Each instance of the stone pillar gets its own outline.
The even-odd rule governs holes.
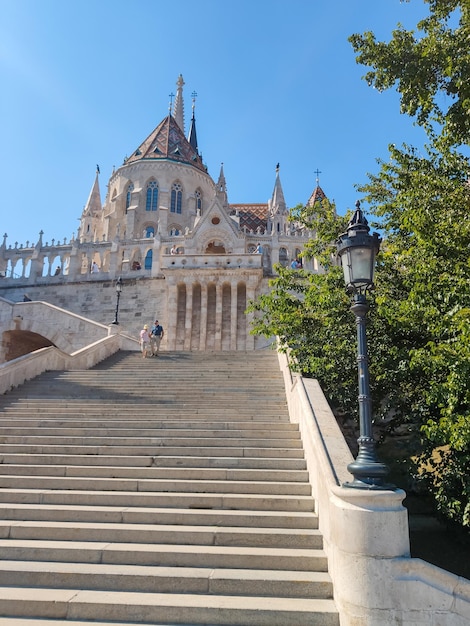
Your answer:
[[[336,487],[332,488],[329,503],[329,514],[330,528],[325,531],[325,540],[329,545],[328,558],[335,589],[335,599],[346,626],[364,625],[371,626],[378,624],[390,625],[396,623],[395,619],[401,606],[399,587],[393,579],[393,567],[403,559],[409,559],[410,553],[407,509],[401,504],[406,494],[403,490],[389,491],[379,491]],[[410,616],[410,624],[415,622]]]
[[[237,350],[237,284],[236,280],[232,280],[231,285],[231,311],[230,322],[231,326],[230,335],[230,350]]]
[[[208,296],[207,283],[201,278],[201,297],[200,334],[200,341],[199,350],[204,351],[206,347],[207,327]]]
[[[167,327],[168,325],[167,346],[168,350],[176,350],[176,335],[177,313],[177,297],[178,293],[176,284],[171,284],[168,288],[168,320]]]
[[[215,350],[220,351],[222,348],[222,304],[223,306],[222,297],[222,284],[218,282],[216,285],[216,317],[215,340]]]
[[[255,336],[250,334],[251,325],[254,315],[253,313],[246,313],[246,331],[245,346],[246,350],[254,350],[255,344]],[[247,280],[246,289],[246,303],[248,306],[248,302],[255,299],[255,287],[250,285]]]
[[[192,321],[193,299],[193,287],[191,282],[186,282],[186,300],[185,323],[184,351],[185,350],[189,351],[191,349]]]
[[[126,217],[126,224],[125,239],[129,240],[135,238],[134,228],[135,228],[135,207],[129,207]]]

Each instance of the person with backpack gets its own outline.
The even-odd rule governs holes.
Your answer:
[[[151,329],[150,337],[151,347],[151,352],[152,356],[158,357],[160,346],[161,341],[164,335],[164,331],[163,327],[159,323],[156,319]]]

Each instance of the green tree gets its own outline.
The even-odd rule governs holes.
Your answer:
[[[431,145],[421,152],[409,146],[390,146],[390,159],[379,163],[379,173],[368,175],[370,181],[358,189],[369,203],[384,239],[377,265],[375,290],[368,299],[371,306],[368,329],[373,416],[391,431],[400,426],[421,437],[416,444],[416,476],[429,487],[443,516],[461,526],[470,527],[470,226],[468,214],[470,208],[469,161],[461,151],[470,139],[470,30],[470,3],[466,0],[425,0],[430,14],[417,25],[418,37],[399,26],[388,43],[378,42],[371,32],[350,37],[358,62],[371,68],[364,78],[380,91],[395,86],[401,97],[401,111],[414,117],[427,133]],[[340,270],[333,261],[335,239],[345,230],[349,216],[337,217],[333,207],[325,202],[294,210],[297,217],[316,234],[304,253],[319,260],[325,272],[317,274],[278,268],[278,276],[271,281],[272,292],[251,305],[255,315],[254,332],[268,336],[279,335],[303,373],[318,378],[335,411],[354,415],[357,411],[357,374],[355,362],[355,331]]]
[[[368,84],[381,91],[395,87],[400,95],[401,112],[416,117],[417,123],[425,128],[430,137],[439,134],[449,145],[467,145],[470,138],[470,48],[470,3],[466,0],[423,0],[429,7],[429,16],[417,23],[417,34],[398,25],[389,42],[378,42],[371,31],[361,34],[353,34],[349,39],[357,55],[356,62],[371,68],[364,77]]]
[[[435,495],[437,506],[444,516],[462,525],[470,526],[470,500],[469,485],[470,463],[470,332],[470,224],[467,216],[470,203],[470,189],[467,179],[469,165],[466,157],[453,151],[438,152],[430,148],[426,158],[409,149],[399,150],[391,147],[391,161],[381,164],[379,175],[370,175],[370,183],[362,187],[384,231],[385,243],[377,278],[377,316],[385,320],[395,354],[400,354],[401,364],[391,357],[390,364],[400,365],[403,373],[395,402],[400,402],[402,416],[422,432],[422,449],[417,458],[417,473]]]

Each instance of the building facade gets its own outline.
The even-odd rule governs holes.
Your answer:
[[[10,246],[5,235],[0,250],[0,296],[15,301],[22,299],[25,292],[33,299],[46,301],[103,323],[111,321],[114,302],[114,285],[119,275],[123,281],[120,322],[130,334],[137,333],[143,320],[150,322],[157,317],[166,327],[166,349],[195,350],[251,350],[259,345],[260,340],[250,335],[250,320],[245,312],[248,302],[269,289],[268,281],[275,271],[276,264],[289,265],[299,256],[312,233],[290,220],[277,165],[271,199],[265,204],[229,204],[223,164],[216,180],[211,177],[201,157],[197,140],[194,98],[189,133],[185,133],[184,120],[183,77],[179,75],[173,109],[110,177],[104,202],[101,196],[98,170],[82,215],[77,236],[70,241],[44,242],[42,231],[37,243]],[[324,194],[318,184],[308,202],[323,198]],[[303,262],[306,270],[320,271],[314,259]],[[125,301],[125,293],[133,302]]]

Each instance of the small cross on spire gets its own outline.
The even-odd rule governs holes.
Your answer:
[[[172,106],[172,102],[175,95],[172,91],[169,95],[170,99],[169,108],[170,115],[171,114]]]
[[[197,93],[196,91],[193,91],[191,95],[192,97],[192,107],[193,111],[195,107],[195,102],[198,94]]]
[[[316,182],[318,186],[319,183],[319,174],[323,173],[317,168],[314,172],[316,175]]]

